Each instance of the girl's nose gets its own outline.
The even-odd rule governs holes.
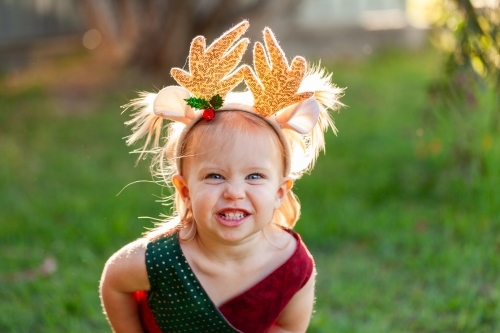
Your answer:
[[[232,184],[228,182],[226,182],[226,187],[224,193],[224,199],[229,200],[239,200],[244,198],[245,197],[245,193],[243,184],[241,183]]]

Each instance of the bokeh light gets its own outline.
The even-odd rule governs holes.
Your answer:
[[[100,32],[96,29],[89,29],[84,35],[82,41],[84,47],[91,50],[96,49],[100,44],[102,40],[102,36]]]

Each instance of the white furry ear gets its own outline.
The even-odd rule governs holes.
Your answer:
[[[185,100],[190,97],[190,93],[184,88],[177,86],[169,86],[162,89],[157,95],[154,101],[153,106],[154,113],[158,116],[171,120],[187,124],[195,117],[194,110],[189,106],[187,104]]]
[[[282,128],[290,129],[302,134],[306,134],[311,132],[316,124],[317,124],[320,112],[320,108],[318,102],[313,96],[300,103],[296,103],[285,108],[276,113],[275,118]]]

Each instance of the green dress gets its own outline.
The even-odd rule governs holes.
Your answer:
[[[172,333],[179,332],[215,332],[219,333],[232,332],[240,332],[227,321],[212,302],[195,276],[181,250],[177,231],[168,236],[160,238],[149,243],[146,250],[146,264],[151,287],[149,294],[148,303],[159,327],[162,331]]]

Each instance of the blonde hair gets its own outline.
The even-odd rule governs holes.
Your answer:
[[[232,110],[217,111],[216,118],[208,122],[201,119],[186,132],[182,136],[171,122],[168,129],[170,133],[169,138],[162,148],[155,155],[152,165],[153,176],[162,182],[171,185],[171,177],[177,173],[182,175],[185,170],[182,162],[187,158],[199,154],[209,149],[224,149],[224,144],[233,144],[236,137],[259,135],[265,135],[269,137],[271,142],[276,148],[281,158],[281,163],[277,165],[281,170],[282,176],[286,176],[285,171],[286,155],[287,151],[285,147],[287,143],[281,142],[279,135],[271,125],[259,115],[244,111]],[[179,193],[175,191],[172,195],[163,199],[166,204],[169,200],[173,205],[173,214],[157,224],[155,228],[146,232],[144,236],[155,239],[175,229],[187,228],[188,239],[195,236],[196,226],[191,210],[186,207]],[[292,229],[300,215],[300,204],[295,194],[290,190],[279,209],[275,211],[271,223]],[[175,152],[178,145],[179,152]],[[223,140],[222,147],[219,141]],[[179,142],[180,137],[184,142]],[[176,160],[180,158],[180,163]]]
[[[145,155],[152,155],[152,162],[150,168],[153,177],[157,183],[172,188],[171,179],[174,174],[182,172],[182,159],[194,153],[197,146],[214,140],[215,137],[224,137],[229,143],[236,136],[268,131],[283,157],[283,170],[290,170],[287,176],[295,180],[312,169],[320,151],[324,149],[324,133],[330,126],[336,134],[336,129],[327,109],[337,110],[344,105],[338,100],[344,91],[331,83],[331,74],[327,74],[322,68],[312,66],[302,82],[299,91],[314,91],[320,110],[318,122],[309,134],[300,134],[288,129],[277,129],[270,120],[252,112],[237,110],[218,110],[213,120],[206,122],[201,117],[188,125],[174,121],[165,124],[164,119],[153,112],[153,102],[157,94],[145,93],[124,107],[134,109],[133,119],[124,124],[133,125],[133,134],[127,138],[127,144],[131,145],[143,137],[147,137],[144,146],[134,151],[139,154],[138,161]],[[156,227],[146,232],[145,236],[150,239],[158,237],[174,230],[189,227],[195,232],[190,236],[194,237],[196,230],[192,214],[186,207],[178,192],[174,191],[172,195],[164,197],[160,201],[165,205],[172,207],[172,215],[161,215]],[[292,229],[300,215],[300,204],[296,195],[290,190],[279,209],[275,213],[271,223]],[[244,96],[237,93],[229,93],[228,98],[238,99]]]

